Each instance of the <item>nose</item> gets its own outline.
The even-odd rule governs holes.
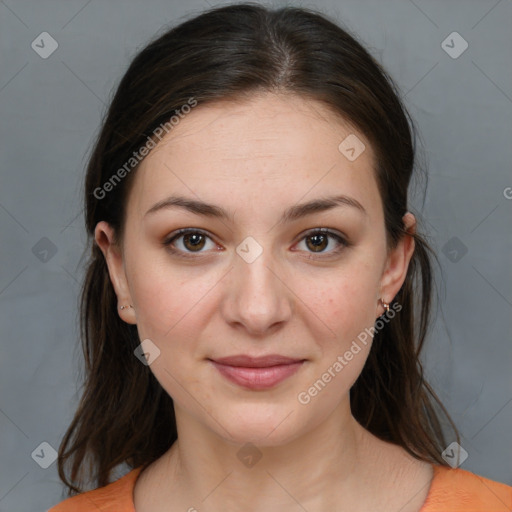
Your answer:
[[[262,336],[267,335],[286,323],[291,317],[294,306],[293,292],[286,285],[287,277],[283,271],[279,271],[279,267],[271,257],[264,252],[253,262],[249,263],[237,255],[235,256],[234,267],[228,275],[228,280],[221,310],[227,323],[240,329],[244,328],[247,333],[254,336]]]

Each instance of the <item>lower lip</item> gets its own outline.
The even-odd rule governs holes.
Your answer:
[[[243,367],[238,367],[226,365],[211,361],[212,363],[224,377],[238,385],[253,390],[262,390],[272,388],[298,371],[304,361],[300,361],[295,363],[261,368]]]

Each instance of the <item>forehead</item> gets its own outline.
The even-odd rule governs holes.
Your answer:
[[[237,101],[222,101],[194,107],[166,134],[140,165],[136,173],[129,201],[133,202],[141,215],[155,203],[174,193],[197,197],[208,202],[239,210],[250,209],[249,198],[262,201],[257,205],[261,209],[266,204],[292,203],[338,192],[354,197],[370,210],[380,203],[374,175],[374,154],[367,139],[346,121],[322,103],[294,95],[280,95],[268,93]],[[346,147],[342,142],[348,140],[360,155],[355,159],[347,158]]]

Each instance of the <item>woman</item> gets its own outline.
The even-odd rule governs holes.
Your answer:
[[[390,78],[354,38],[319,14],[298,8],[271,10],[251,3],[213,9],[167,32],[139,53],[120,83],[89,162],[85,186],[87,230],[94,240],[82,298],[82,325],[87,379],[81,403],[60,447],[59,474],[73,495],[51,512],[104,510],[126,512],[249,510],[365,511],[511,510],[512,488],[455,467],[459,444],[448,445],[442,434],[440,414],[455,428],[441,404],[423,378],[419,356],[429,323],[432,279],[430,252],[408,208],[407,190],[414,166],[414,132]],[[112,471],[125,462],[133,470],[112,483]],[[84,491],[88,480],[97,490]]]

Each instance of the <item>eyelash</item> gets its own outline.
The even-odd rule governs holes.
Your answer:
[[[299,242],[311,236],[319,234],[326,235],[336,240],[340,245],[339,247],[326,253],[310,253],[309,259],[323,259],[335,256],[342,252],[346,248],[350,246],[351,244],[338,234],[326,228],[316,228],[305,233]],[[196,253],[192,252],[185,252],[175,248],[172,244],[179,238],[187,234],[199,234],[211,239],[211,237],[205,232],[199,229],[189,228],[179,230],[162,242],[163,244],[171,253],[184,258],[196,258],[200,256],[201,251]],[[327,254],[327,256],[322,256],[322,254]]]

